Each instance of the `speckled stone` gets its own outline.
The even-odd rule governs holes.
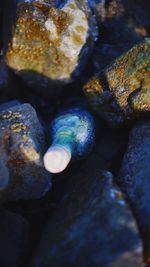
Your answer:
[[[0,187],[1,189],[0,194],[5,196],[4,197],[10,200],[39,198],[43,196],[49,189],[51,185],[51,175],[47,173],[44,169],[42,160],[42,156],[44,152],[45,148],[45,142],[44,135],[43,131],[36,114],[35,110],[28,104],[25,104],[17,106],[8,109],[0,113],[0,164],[2,167],[0,170]]]
[[[93,28],[91,31],[91,26],[89,20],[91,14],[86,1],[69,0],[62,3],[59,8],[56,8],[43,1],[35,1],[23,3],[19,3],[17,9],[17,18],[15,28],[13,32],[13,36],[6,54],[6,61],[9,66],[27,82],[30,86],[44,94],[44,93],[51,97],[56,97],[62,89],[62,85],[67,82],[72,82],[76,76],[80,75],[80,70],[84,68],[84,63],[87,59],[89,48],[93,42]]]
[[[101,71],[90,80],[84,87],[84,91],[92,107],[95,111],[98,114],[111,126],[117,126],[126,123],[131,120],[149,112],[150,108],[150,93],[149,89],[150,79],[150,39],[146,38],[144,41],[135,46],[127,52],[115,60],[112,64]]]

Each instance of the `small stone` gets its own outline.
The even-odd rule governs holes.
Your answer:
[[[8,109],[0,113],[0,165],[4,166],[0,171],[0,183],[2,188],[1,193],[5,195],[5,198],[9,200],[26,199],[40,198],[50,189],[51,185],[51,177],[49,173],[44,170],[42,159],[43,154],[45,151],[45,140],[43,130],[40,124],[35,111],[29,104],[23,104]]]
[[[136,217],[140,232],[142,236],[144,245],[144,251],[145,261],[150,264],[150,205],[149,207],[150,199],[150,163],[149,165],[150,159],[150,124],[149,120],[140,122],[132,129],[129,140],[128,148],[124,157],[119,175],[118,174],[117,180],[119,185],[127,198]]]
[[[105,137],[101,144],[97,144],[94,150],[84,162],[78,168],[80,172],[70,175],[68,181],[65,185],[65,189],[64,194],[53,215],[48,220],[37,249],[30,266],[33,267],[50,267],[48,266],[61,267],[63,266],[68,267],[98,267],[102,266],[109,267],[141,267],[142,263],[142,246],[136,223],[132,214],[124,199],[122,194],[118,188],[113,186],[112,181],[112,173],[109,171],[101,170],[101,166],[109,168],[113,160],[118,156],[118,151],[113,141],[114,149],[106,150],[108,142],[104,145]],[[102,144],[105,152],[101,155],[100,153]]]
[[[101,71],[90,80],[84,87],[84,91],[89,100],[90,104],[97,114],[98,114],[111,126],[116,126],[121,125],[148,112],[150,109],[150,99],[149,95],[150,93],[149,89],[150,79],[150,39],[146,38],[144,41],[135,46],[126,53],[121,56],[115,60],[112,64]]]
[[[0,266],[5,267],[22,267],[26,259],[27,254],[28,252],[29,238],[29,234],[30,228],[28,222],[21,216],[3,209],[1,209],[0,212],[0,249],[1,253],[0,254]]]
[[[6,54],[6,61],[9,66],[27,82],[30,86],[44,94],[45,93],[51,97],[56,97],[62,89],[62,84],[74,81],[71,79],[80,73],[79,69],[83,68],[84,62],[82,58],[87,59],[88,45],[91,49],[92,40],[91,35],[93,35],[89,21],[89,18],[91,14],[86,1],[69,0],[61,3],[61,7],[59,8],[54,7],[43,1],[35,1],[22,3],[18,4],[17,11],[17,18],[15,28],[12,39]],[[82,64],[79,62],[81,58]]]

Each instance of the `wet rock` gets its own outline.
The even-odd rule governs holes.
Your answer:
[[[30,230],[28,222],[22,217],[19,215],[8,211],[1,208],[0,213],[0,252],[1,250],[0,257],[0,266],[7,267],[22,267],[25,262],[25,258],[27,255],[27,251],[29,239],[29,232]]]
[[[131,49],[120,57],[116,59],[114,63],[107,67],[92,78],[84,87],[84,91],[89,100],[92,107],[110,126],[114,126],[121,125],[126,122],[132,119],[147,113],[150,109],[149,92],[150,73],[149,69],[150,63],[150,39],[146,38],[145,40]]]
[[[78,172],[70,176],[66,185],[64,195],[59,205],[57,206],[53,215],[48,221],[33,259],[30,266],[35,267],[47,267],[51,265],[55,267],[60,267],[64,266],[69,267],[80,266],[84,267],[99,266],[119,267],[128,266],[141,266],[142,261],[141,250],[141,242],[134,219],[119,190],[112,185],[112,173],[105,171],[101,171],[102,166],[109,169],[114,158],[118,156],[118,150],[112,140],[110,141],[114,144],[114,149],[106,150],[108,143],[105,143],[105,150],[104,147],[104,139],[82,164],[78,166]],[[102,144],[105,152],[102,156],[100,153]]]
[[[143,37],[149,36],[150,28],[150,16],[149,11],[150,5],[149,1],[145,0],[96,0],[97,3],[95,7],[97,18],[99,22],[99,26],[101,34],[101,43],[107,43],[116,45],[122,43],[137,43],[138,41],[142,41]]]
[[[79,75],[85,64],[84,63],[87,59],[89,48],[93,42],[94,31],[91,26],[90,19],[91,14],[86,1],[68,0],[68,1],[61,2],[60,8],[56,8],[42,1],[32,1],[32,3],[19,3],[17,9],[17,16],[15,29],[6,56],[6,63],[32,87],[36,90],[51,97],[56,97],[62,89],[62,85],[66,82],[70,82],[74,80],[75,77]]]
[[[45,149],[45,140],[43,131],[36,114],[34,109],[28,104],[25,104],[17,106],[8,109],[0,113],[0,165],[4,167],[0,169],[0,180],[1,194],[6,196],[4,197],[10,200],[39,198],[43,196],[49,189],[51,185],[51,176],[44,169],[42,161],[42,157]]]
[[[132,130],[130,136],[127,152],[126,152],[118,178],[118,182],[121,188],[125,194],[127,198],[136,217],[139,228],[144,241],[145,261],[150,262],[150,210],[149,206],[150,198],[150,187],[149,183],[150,169],[150,125],[149,120],[138,123]]]

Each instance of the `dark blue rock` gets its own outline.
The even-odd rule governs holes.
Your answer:
[[[109,138],[105,136],[85,161],[78,165],[79,172],[69,176],[68,181],[65,186],[65,191],[62,199],[51,218],[47,221],[47,225],[43,231],[41,239],[30,266],[33,267],[47,267],[51,266],[56,267],[98,267],[102,266],[107,267],[121,267],[125,266],[132,267],[140,267],[142,261],[141,242],[134,218],[129,208],[126,204],[120,191],[112,185],[112,173],[105,171],[101,173],[101,168],[109,168],[119,151],[112,133],[109,133]]]
[[[134,214],[136,217],[137,221],[143,240],[144,244],[144,248],[145,260],[146,262],[150,263],[150,204],[149,206],[150,200],[150,125],[149,120],[147,122],[143,122],[138,124],[133,128],[131,132],[127,151],[125,155],[119,175],[117,179],[118,183],[120,186],[130,204]]]

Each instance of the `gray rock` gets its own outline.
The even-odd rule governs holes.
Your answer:
[[[149,205],[150,201],[150,124],[149,120],[146,122],[142,122],[138,124],[132,129],[129,140],[128,148],[124,158],[120,172],[117,180],[121,188],[125,194],[127,198],[136,217],[143,240],[144,244],[144,249],[145,261],[150,264],[150,256],[149,258],[150,252],[150,209]]]
[[[29,104],[24,104],[17,106],[13,107],[0,113],[0,165],[3,166],[0,170],[0,177],[1,193],[5,195],[6,198],[10,200],[39,198],[43,196],[49,189],[51,185],[51,175],[45,171],[43,165],[42,158],[45,148],[45,140],[43,130],[40,124],[35,111]]]
[[[25,261],[28,251],[29,234],[30,228],[28,223],[24,218],[17,214],[8,211],[1,208],[0,213],[0,262],[0,266],[5,267],[22,267]]]
[[[109,168],[113,160],[118,154],[118,150],[115,145],[111,147],[110,151],[106,149],[107,145],[105,144],[105,152],[102,156],[100,153],[102,143],[104,149],[104,139],[88,157],[80,167],[80,172],[69,177],[69,179],[65,187],[64,195],[60,203],[57,207],[53,215],[48,221],[30,266],[33,267],[47,267],[51,266],[56,267],[92,267],[97,267],[101,266],[108,267],[138,267],[142,265],[142,253],[141,242],[135,221],[129,208],[126,204],[120,191],[112,185],[112,174],[108,171],[101,171],[101,166]]]

